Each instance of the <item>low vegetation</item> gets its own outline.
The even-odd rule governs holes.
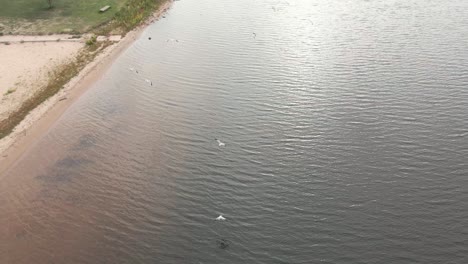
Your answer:
[[[96,26],[93,31],[94,32],[99,35],[106,35],[112,33],[125,34],[134,28],[139,25],[144,21],[167,0],[130,0],[123,6],[122,6],[118,12],[116,12],[112,20],[107,23],[101,24]]]
[[[7,90],[4,94],[4,95],[8,95],[16,91],[16,89],[15,88],[11,88]]]
[[[78,1],[72,0],[54,0],[50,2],[45,0],[11,1],[13,0],[0,0],[0,30],[1,34],[29,34],[40,35],[56,33],[66,33],[77,34],[91,32],[109,33],[115,30],[124,33],[129,31],[148,17],[164,0],[82,0]],[[107,5],[112,7],[105,12],[100,13],[99,9]]]
[[[154,12],[154,10],[158,8],[164,1],[162,0],[137,0],[129,2],[123,7],[115,14],[115,18],[117,25],[127,31],[132,29],[143,21]]]
[[[130,0],[53,0],[50,8],[47,0],[30,0],[24,1],[0,0],[0,26],[3,25],[0,31],[6,34],[31,34],[40,35],[54,33],[81,33],[90,31],[97,26],[112,20],[114,16],[127,2],[134,2]],[[99,9],[107,5],[111,5],[110,9],[103,13],[99,13]]]
[[[92,35],[87,41],[86,39],[86,45],[90,46],[95,44],[97,40],[97,39],[96,35]]]

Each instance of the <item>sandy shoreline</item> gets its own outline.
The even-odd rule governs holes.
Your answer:
[[[124,51],[137,39],[146,27],[148,25],[161,17],[171,6],[174,1],[168,0],[143,24],[126,34],[127,35],[118,42],[108,47],[101,53],[76,76],[69,81],[59,92],[32,111],[28,115],[14,130],[11,134],[0,140],[0,177],[19,160],[22,155],[42,138],[49,129],[75,101],[104,74],[118,57]]]
[[[49,43],[17,43],[9,45],[0,45],[0,57],[3,61],[0,65],[0,120],[7,119],[11,111],[18,109],[29,97],[41,89],[49,80],[49,73],[61,65],[73,60],[84,46],[84,42],[51,42]]]

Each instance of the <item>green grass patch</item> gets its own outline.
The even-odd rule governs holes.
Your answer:
[[[31,34],[40,35],[54,33],[71,33],[75,34],[88,32],[107,33],[117,30],[118,32],[125,33],[132,29],[143,21],[149,16],[163,3],[168,0],[60,0],[52,0],[52,8],[49,8],[48,0],[0,0],[0,21],[6,28],[0,29],[3,33],[16,34]],[[103,13],[99,13],[99,9],[107,5],[111,5],[110,9]]]
[[[141,23],[153,13],[161,4],[165,2],[164,0],[134,0],[130,1],[118,11],[115,15],[115,20],[118,26],[122,27],[126,31],[130,30]]]
[[[98,35],[106,35],[111,33],[124,34],[130,31],[143,22],[150,16],[164,3],[169,0],[129,0],[114,16],[110,22],[99,25],[92,31]]]
[[[97,25],[110,21],[119,10],[126,4],[128,0],[52,0],[53,7],[49,9],[48,0],[0,0],[0,18],[10,20],[14,20],[24,25],[24,21],[33,22],[46,20],[46,23],[33,24],[30,28],[37,33],[42,33],[81,32],[85,32]],[[103,13],[99,13],[99,9],[107,5],[111,5],[110,9]],[[17,33],[28,32],[29,28],[23,29],[20,25]]]

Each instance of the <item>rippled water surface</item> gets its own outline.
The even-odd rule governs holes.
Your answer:
[[[119,57],[113,66],[80,100],[76,102],[39,142],[28,151],[14,168],[0,178],[0,263],[370,263],[468,263],[468,2],[433,0],[182,0],[175,3],[166,17],[148,27],[137,41]],[[213,220],[221,213],[227,221]],[[226,144],[221,148],[215,138]]]

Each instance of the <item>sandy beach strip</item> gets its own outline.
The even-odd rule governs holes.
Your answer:
[[[20,107],[20,105],[44,85],[49,81],[49,72],[54,70],[59,65],[66,63],[75,58],[79,51],[84,45],[84,43],[76,42],[52,42],[30,43],[21,43],[17,42],[9,45],[0,45],[0,57],[2,61],[0,65],[0,119],[2,120],[7,118],[10,112]]]
[[[25,119],[18,125],[10,135],[0,139],[0,175],[2,175],[12,167],[27,150],[33,146],[46,134],[49,129],[71,105],[109,69],[112,64],[119,56],[125,50],[139,37],[145,27],[151,23],[159,19],[171,6],[174,1],[170,0],[160,6],[158,10],[141,25],[128,33],[118,42],[108,47],[101,53],[76,76],[67,83],[62,90],[29,113]],[[67,43],[71,45],[76,43]]]

